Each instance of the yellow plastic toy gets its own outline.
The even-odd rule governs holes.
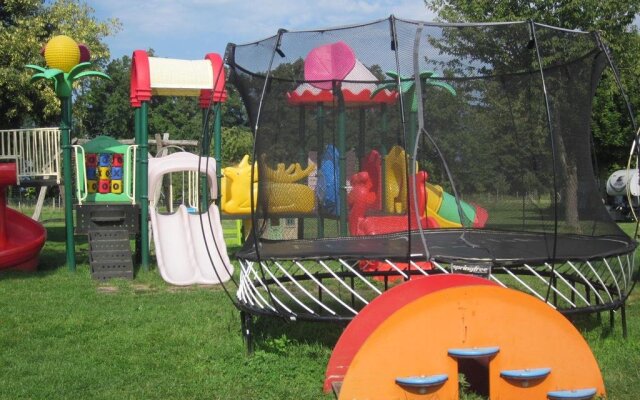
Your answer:
[[[251,206],[250,201],[251,195],[250,188],[253,183],[254,197],[254,207],[258,197],[257,168],[257,164],[253,164],[256,169],[255,178],[251,183],[251,165],[249,162],[249,156],[245,155],[239,164],[233,167],[227,167],[222,169],[221,190],[221,208],[224,213],[246,215],[251,213]]]
[[[314,171],[316,170],[316,166],[314,163],[310,162],[308,166],[303,170],[299,163],[291,164],[285,170],[285,164],[280,162],[275,170],[268,167],[265,168],[265,174],[268,181],[279,183],[293,183],[305,178]]]
[[[385,166],[385,178],[386,182],[385,199],[385,211],[389,213],[395,213],[400,214],[406,212],[407,194],[407,181],[406,166],[407,158],[405,150],[401,147],[395,144],[384,158]]]
[[[54,37],[46,44],[44,56],[47,64],[50,68],[54,68],[62,70],[64,72],[68,72],[76,65],[80,62],[80,50],[78,44],[71,38],[65,35],[59,35]]]
[[[265,166],[265,173],[266,177],[269,182],[268,189],[269,211],[277,213],[286,212],[309,213],[315,208],[315,193],[308,185],[295,183],[296,182],[303,179],[316,170],[316,165],[311,162],[304,170],[299,163],[291,164],[286,168],[284,163],[279,163],[275,170]]]
[[[309,213],[315,209],[315,195],[312,189],[306,185],[294,183],[305,178],[316,169],[316,164],[310,163],[304,170],[298,162],[285,167],[285,163],[279,163],[275,170],[265,166],[265,175],[268,182],[267,189],[269,212],[276,213],[286,212],[291,213]],[[237,166],[224,168],[222,172],[223,176],[221,184],[222,194],[222,211],[228,214],[243,215],[250,214],[250,184],[253,184],[256,201],[258,192],[257,173],[253,182],[251,182],[251,166],[248,155],[245,155],[242,160]]]
[[[385,212],[398,214],[406,213],[407,199],[407,173],[406,169],[407,155],[403,148],[396,145],[390,151],[385,158],[385,177],[386,181],[385,202]],[[458,207],[458,203],[452,195],[443,190],[442,186],[426,183],[427,204],[425,212],[426,216],[434,219],[437,223],[439,228],[457,228],[462,227]],[[467,220],[466,225],[477,227],[483,227],[487,219],[487,214],[485,210],[460,200],[460,206]],[[416,172],[419,167],[416,163]]]

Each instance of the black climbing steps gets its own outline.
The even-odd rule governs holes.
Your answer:
[[[89,230],[89,254],[92,277],[98,280],[105,280],[111,278],[120,278],[133,279],[133,264],[128,231],[108,229],[109,230]]]
[[[90,203],[76,206],[76,214],[77,220],[75,234],[88,234],[89,250],[89,261],[93,279],[104,280],[112,278],[120,278],[133,279],[134,273],[133,260],[130,243],[130,236],[139,233],[139,209],[136,205],[126,204],[96,203]]]

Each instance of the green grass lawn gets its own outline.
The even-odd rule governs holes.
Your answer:
[[[0,398],[5,399],[156,399],[332,399],[321,391],[325,366],[342,328],[336,325],[261,319],[257,324],[256,353],[247,357],[240,332],[239,314],[220,287],[175,288],[164,283],[154,267],[150,272],[139,271],[134,281],[114,280],[102,284],[91,279],[87,263],[87,244],[79,237],[77,249],[79,264],[77,272],[71,273],[64,266],[63,229],[61,223],[48,223],[49,239],[43,253],[39,272],[32,274],[0,272]],[[575,322],[589,342],[601,366],[610,399],[640,399],[640,291],[632,294],[628,304],[629,338],[623,340],[618,315],[614,328],[610,329],[608,313],[603,313],[601,321],[594,315],[581,318]]]

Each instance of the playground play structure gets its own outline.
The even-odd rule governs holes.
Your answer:
[[[136,235],[136,248],[142,268],[147,269],[149,261],[148,196],[147,110],[149,101],[153,95],[176,95],[199,96],[199,104],[204,110],[214,103],[218,107],[226,98],[224,79],[217,81],[216,76],[223,73],[220,56],[213,54],[207,55],[204,60],[192,61],[164,59],[149,57],[142,51],[136,51],[133,56],[131,82],[131,103],[135,110],[135,145],[125,145],[109,137],[101,136],[81,145],[71,146],[71,87],[76,80],[90,76],[109,78],[104,73],[88,70],[90,55],[88,48],[61,34],[52,38],[42,50],[48,66],[26,65],[30,69],[36,71],[31,80],[45,79],[54,81],[56,93],[62,102],[61,128],[58,132],[63,153],[63,171],[65,190],[65,223],[67,264],[70,270],[75,270],[75,234],[87,234],[89,239],[89,260],[94,278],[133,277],[133,260],[129,236]],[[13,149],[8,155],[17,159],[21,167],[41,161],[42,157],[49,155],[58,167],[59,153],[41,155],[39,151],[25,152],[15,150],[28,136],[14,136],[7,140],[1,135],[0,150],[5,155],[5,148]],[[176,164],[188,171],[214,172],[210,193],[217,193],[218,182],[215,178],[215,163],[209,168],[199,168],[197,157],[188,162],[176,163],[176,158],[167,157],[165,163],[156,161],[154,170],[155,184],[162,174],[174,172]],[[171,234],[182,238],[188,235],[188,226],[168,222],[160,223],[164,218],[154,214],[156,243],[162,243],[170,234],[159,227],[183,230]],[[203,251],[189,252],[172,253],[192,267],[202,263]],[[189,280],[184,280],[184,275],[173,283],[181,284],[202,283],[214,283],[210,269]],[[221,232],[219,219],[204,212],[200,223],[217,223],[216,229]],[[210,190],[204,189],[200,208],[214,212],[215,205],[209,207],[207,194]],[[205,114],[204,126],[210,126],[220,135],[219,113],[214,123],[208,125]],[[225,249],[219,251],[225,265],[229,264]],[[12,226],[16,217],[10,212],[7,217]],[[185,243],[198,246],[198,237]],[[164,276],[168,269],[160,257]],[[7,241],[7,246],[16,246],[15,241]],[[73,207],[76,211],[76,223],[74,223]],[[3,186],[8,182],[3,174]],[[71,160],[75,158],[75,171]],[[221,279],[228,279],[230,272]],[[17,171],[19,177],[24,168]],[[58,184],[61,176],[57,172]],[[173,207],[171,198],[169,210]],[[72,178],[75,174],[75,186]]]
[[[603,71],[612,62],[598,35],[560,29],[530,22],[450,25],[401,20],[393,17],[363,25],[303,32],[280,31],[271,38],[244,45],[228,45],[225,57],[232,83],[239,89],[255,131],[254,154],[217,175],[220,164],[220,107],[226,96],[223,60],[214,54],[197,61],[157,59],[137,50],[132,57],[131,98],[136,120],[136,145],[129,150],[102,138],[77,150],[78,214],[89,235],[105,238],[94,249],[111,251],[140,228],[138,244],[143,267],[148,266],[148,214],[151,218],[160,274],[173,284],[220,283],[241,313],[243,333],[251,349],[253,315],[264,315],[292,320],[353,321],[338,343],[328,367],[325,387],[337,387],[341,398],[456,398],[459,373],[468,376],[474,389],[493,398],[588,398],[605,393],[598,367],[583,339],[561,314],[608,311],[620,310],[626,332],[625,304],[638,270],[635,260],[636,242],[621,231],[603,207],[594,178],[589,125],[592,96]],[[152,95],[198,95],[204,112],[201,157],[179,154],[147,160],[147,111]],[[200,172],[200,212],[193,213],[183,206],[170,216],[157,212],[157,191],[163,175],[178,171]],[[226,214],[250,220],[249,236],[238,254],[240,273],[234,274],[224,246],[219,219]],[[418,356],[412,334],[433,331]],[[492,195],[497,185],[504,195]],[[282,224],[293,228],[283,235]]]

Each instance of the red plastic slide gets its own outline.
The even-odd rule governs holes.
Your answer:
[[[36,271],[38,263],[38,257],[46,239],[46,230],[41,224],[22,214],[6,207],[6,201],[5,194],[7,186],[16,184],[17,174],[16,163],[0,163],[0,270],[7,269],[17,269],[27,271]]]

